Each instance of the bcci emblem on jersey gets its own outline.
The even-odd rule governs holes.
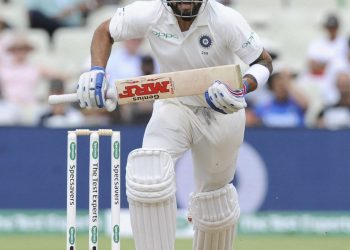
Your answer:
[[[208,49],[210,47],[211,47],[213,41],[211,37],[210,36],[205,34],[206,35],[201,35],[199,41],[200,44],[203,48]]]

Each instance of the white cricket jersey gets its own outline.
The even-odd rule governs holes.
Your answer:
[[[209,0],[202,13],[196,18],[187,32],[181,32],[176,19],[169,6],[165,7],[160,0],[153,1],[138,1],[117,10],[111,20],[109,28],[111,35],[115,41],[122,41],[134,38],[147,38],[160,66],[161,72],[167,72],[199,68],[230,64],[234,64],[234,57],[235,53],[243,62],[249,64],[256,60],[262,52],[263,48],[259,38],[240,14],[236,11],[213,0]],[[203,96],[180,97],[180,99],[183,103],[191,105],[207,106]]]

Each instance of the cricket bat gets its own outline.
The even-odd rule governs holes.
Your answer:
[[[228,65],[196,69],[173,72],[163,73],[117,80],[115,82],[118,95],[118,105],[163,99],[186,96],[199,95],[204,93],[215,80],[219,80],[229,85],[233,89],[237,89],[242,88],[242,76],[239,64],[231,64],[233,65]],[[76,93],[71,94],[55,95],[50,95],[48,100],[49,104],[55,104],[71,102],[78,102],[78,97]]]

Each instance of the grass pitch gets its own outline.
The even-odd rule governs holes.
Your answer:
[[[260,235],[258,236],[238,236],[236,240],[235,250],[350,250],[350,236],[310,236],[288,235]],[[6,234],[4,235],[0,235],[0,250],[65,250],[65,235],[35,234]],[[176,242],[176,250],[191,250],[192,241],[189,239],[178,239]],[[78,235],[77,242],[77,250],[84,250],[88,249],[88,244],[87,235],[83,234],[84,235]],[[99,250],[110,250],[110,240],[107,236],[101,235],[99,241]],[[123,238],[121,241],[121,250],[134,250],[134,244],[132,239],[128,238]]]

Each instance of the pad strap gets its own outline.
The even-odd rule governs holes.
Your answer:
[[[198,193],[192,196],[192,199],[190,205],[190,211],[195,231],[193,245],[193,250],[232,250],[235,236],[235,230],[240,212],[235,188],[231,184],[227,184],[223,188],[208,192]]]
[[[199,193],[192,195],[190,206],[190,213],[193,220],[194,226],[204,231],[210,231],[221,230],[225,228],[229,227],[237,223],[240,213],[240,211],[236,189],[234,188],[232,184],[226,184],[223,188],[216,190],[208,192]]]

